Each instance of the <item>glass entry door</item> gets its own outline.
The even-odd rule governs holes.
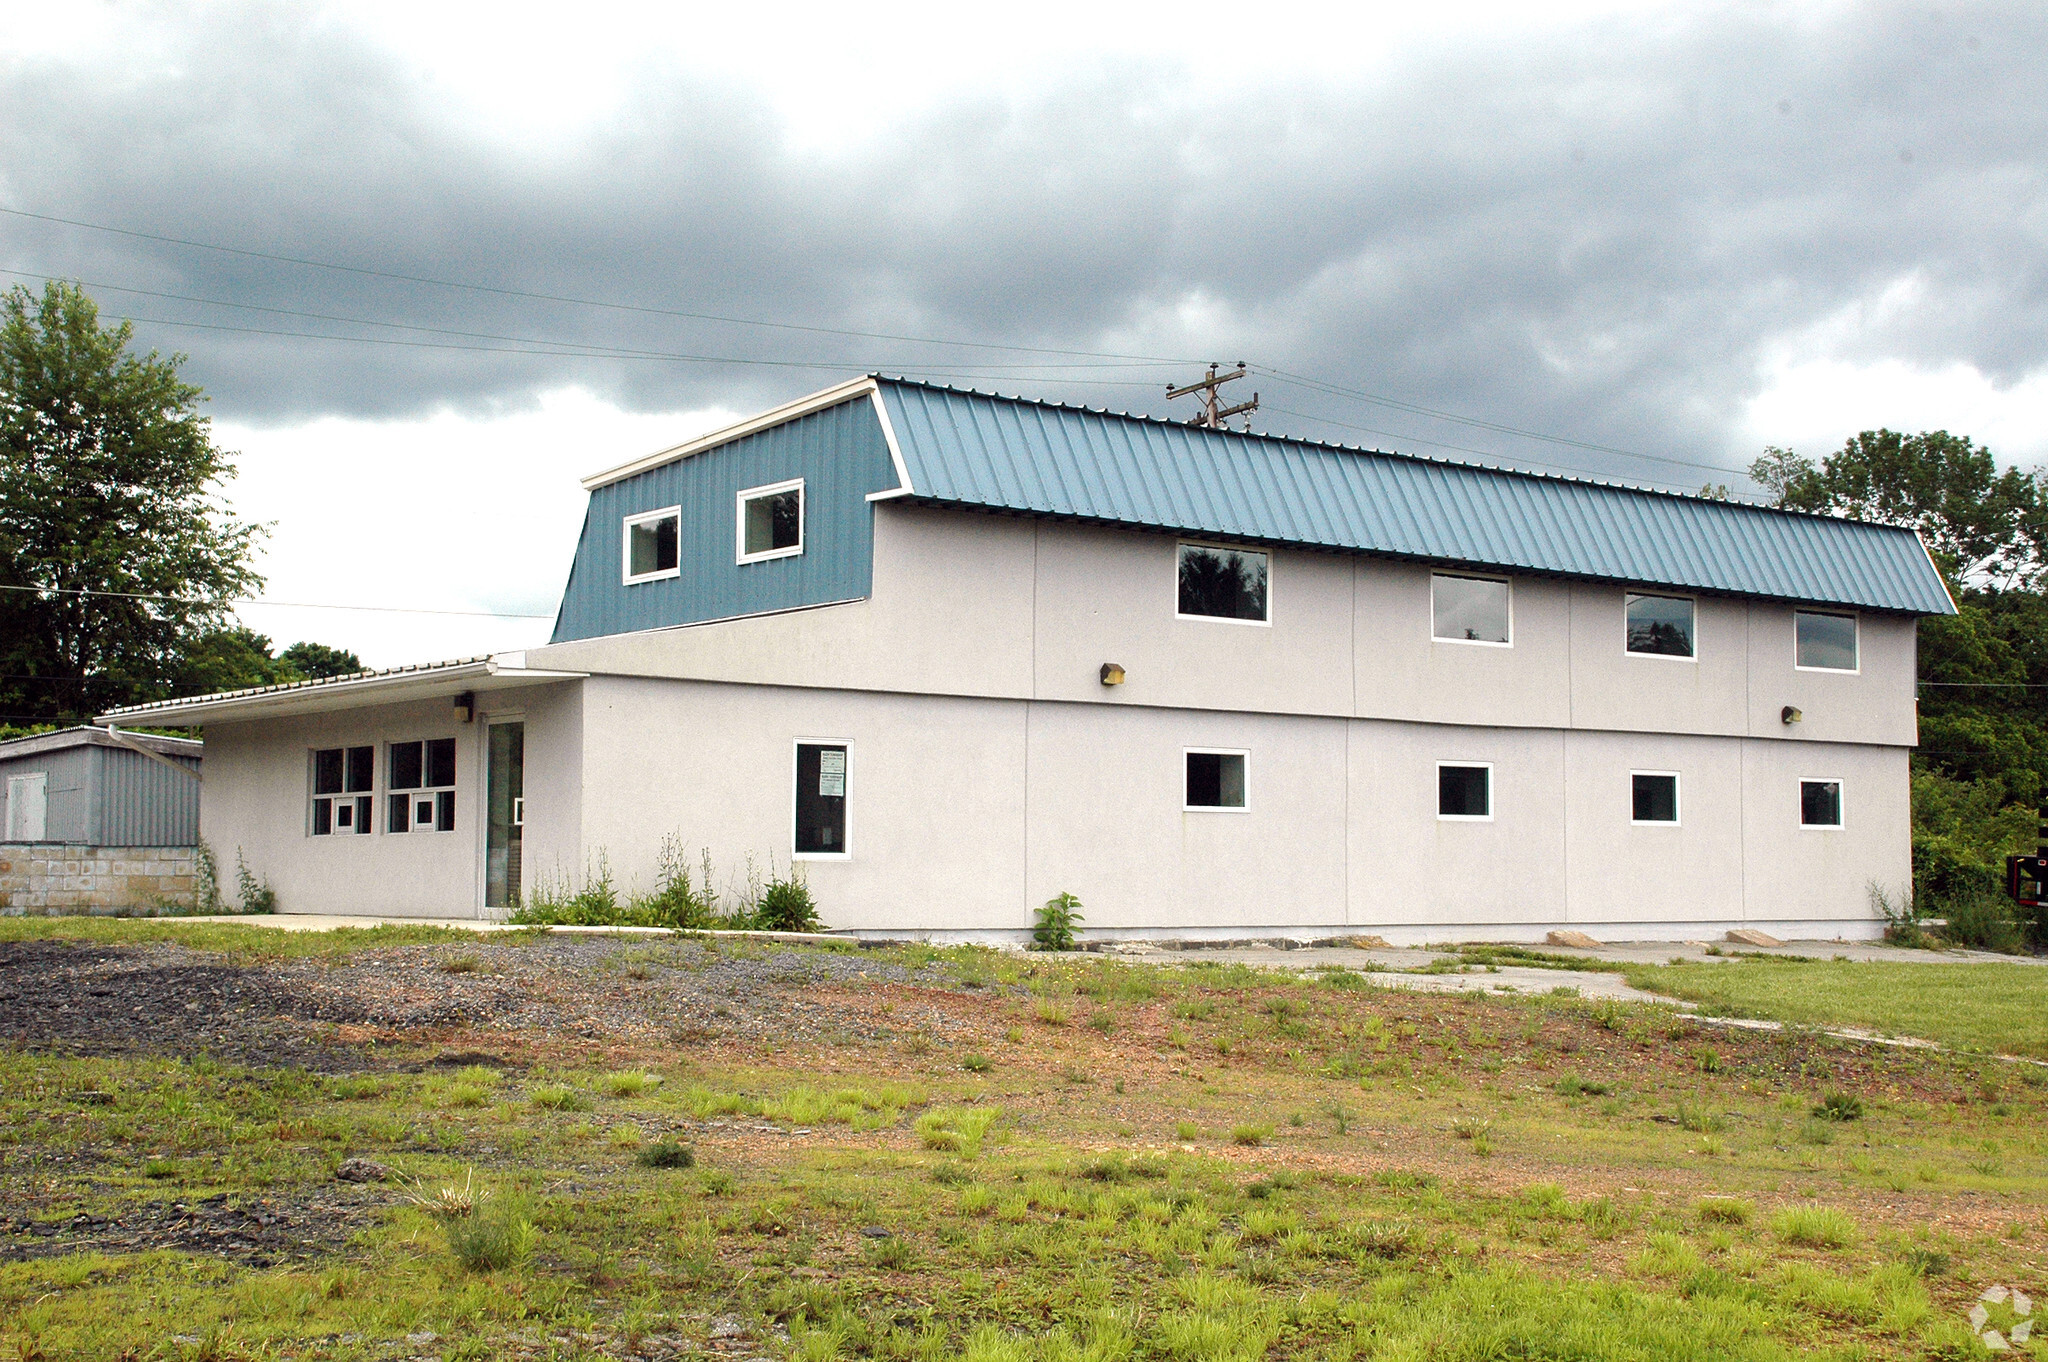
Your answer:
[[[503,722],[490,725],[487,779],[487,834],[485,903],[487,908],[516,908],[519,904],[524,813],[523,786],[524,722]]]

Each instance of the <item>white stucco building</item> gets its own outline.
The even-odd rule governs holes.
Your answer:
[[[1063,890],[1081,897],[1091,933],[1532,938],[1561,925],[1620,938],[1688,938],[1750,924],[1781,935],[1876,935],[1869,885],[1907,885],[1916,617],[1954,608],[1912,532],[1660,493],[1241,434],[870,377],[589,479],[590,509],[551,644],[514,654],[135,708],[108,721],[205,726],[202,836],[270,878],[282,910],[451,916],[499,913],[542,879],[578,877],[601,851],[622,884],[651,887],[663,838],[708,849],[721,867],[799,860],[831,926],[883,935],[1022,936],[1037,905]]]

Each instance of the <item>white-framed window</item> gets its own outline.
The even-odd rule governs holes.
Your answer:
[[[1799,610],[1794,613],[1795,635],[1795,665],[1796,669],[1853,673],[1860,670],[1858,617],[1852,614]]]
[[[347,835],[366,835],[374,832],[374,785],[375,747],[366,745],[312,750],[309,755],[310,796],[309,831],[312,836]]]
[[[1800,820],[1802,828],[1818,830],[1840,830],[1844,825],[1843,782],[1837,778],[1801,778],[1799,783],[1800,797]]]
[[[795,785],[793,805],[793,855],[800,860],[850,859],[851,742],[843,739],[798,739],[795,744]]]
[[[804,482],[801,478],[743,490],[737,493],[736,562],[743,564],[799,555],[803,552],[804,518]]]
[[[1248,808],[1248,752],[1236,749],[1184,748],[1184,811],[1217,812],[1245,812]]]
[[[1696,659],[1696,601],[1691,597],[1638,593],[1626,593],[1625,650],[1632,655],[1687,660]]]
[[[1508,580],[1447,573],[1431,573],[1432,638],[1436,641],[1512,647],[1512,619],[1511,586]]]
[[[392,833],[421,832],[451,832],[455,830],[456,741],[452,737],[394,742],[387,746],[387,786],[386,831]]]
[[[1678,772],[1637,770],[1630,772],[1631,790],[1631,823],[1636,825],[1659,826],[1677,826],[1680,822],[1680,778]]]
[[[1437,763],[1437,800],[1439,820],[1480,822],[1493,820],[1492,787],[1493,763],[1444,761]]]
[[[1176,613],[1179,618],[1264,625],[1270,623],[1270,557],[1262,551],[1181,542],[1177,554]]]
[[[622,546],[622,573],[624,583],[628,585],[679,576],[680,506],[673,506],[626,517],[623,523]]]

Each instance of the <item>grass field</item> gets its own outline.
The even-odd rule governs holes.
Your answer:
[[[1798,1024],[1862,1028],[1883,1034],[1922,1038],[1959,1049],[2048,1059],[2048,967],[2014,963],[1927,964],[1895,962],[1803,961],[1753,954],[1727,963],[1696,963],[1629,969],[1625,976],[1636,987],[1692,1002],[1724,1015],[1763,1018]]]
[[[903,980],[793,985],[786,1002],[833,1019],[822,1031],[744,1037],[685,1027],[663,1042],[443,1027],[403,1034],[313,1026],[353,1058],[337,1072],[238,1067],[199,1055],[62,1056],[23,1043],[0,1053],[0,1357],[119,1358],[663,1357],[1630,1359],[1986,1356],[1966,1316],[1994,1282],[2048,1298],[2048,1073],[2031,1065],[1840,1043],[1805,1032],[1716,1033],[1667,1010],[1552,996],[1497,998],[1410,994],[1340,970],[1305,979],[1202,964],[1164,968],[954,951],[869,952]],[[278,952],[438,971],[481,967],[435,934],[312,936],[167,924],[0,924],[0,942],[79,935],[101,951],[129,940],[189,942],[256,970]],[[1831,978],[1834,967],[1738,964],[1662,972],[1730,1007],[1778,1008],[1800,977]],[[758,946],[601,945],[619,989],[698,978]],[[213,1250],[108,1243],[106,1226],[172,1224],[208,1214],[230,1227]],[[398,1172],[391,1183],[337,1184],[343,1159],[370,1158]],[[1903,988],[1943,967],[1904,967]]]

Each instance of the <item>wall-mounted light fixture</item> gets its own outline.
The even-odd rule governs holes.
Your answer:
[[[1781,709],[1781,722],[1788,726],[1799,723],[1803,718],[1803,712],[1797,707],[1787,705]]]
[[[454,707],[461,722],[466,724],[474,721],[475,712],[475,699],[472,692],[464,692],[454,696]]]
[[[1102,686],[1114,686],[1123,684],[1126,678],[1125,668],[1121,665],[1111,662],[1106,662],[1100,667],[1099,678]]]

